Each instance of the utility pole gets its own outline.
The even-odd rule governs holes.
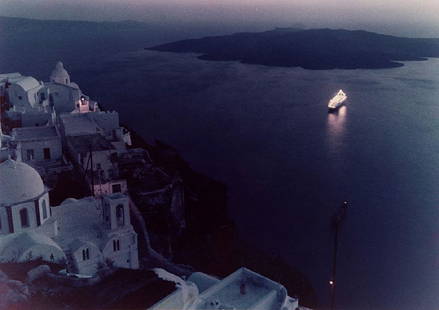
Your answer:
[[[94,187],[94,177],[93,160],[93,149],[91,143],[89,147],[90,151],[90,155],[91,169],[91,182],[92,190],[92,194],[93,198],[95,196]]]
[[[329,282],[331,289],[331,310],[336,310],[335,294],[336,296],[336,281],[337,261],[339,234],[341,226],[346,216],[347,210],[349,207],[349,203],[345,200],[340,207],[333,216],[332,220],[332,224],[334,228],[334,238],[333,261],[331,278]]]

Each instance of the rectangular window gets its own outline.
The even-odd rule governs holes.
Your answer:
[[[33,149],[30,149],[26,150],[26,159],[29,160],[33,160],[34,158],[34,151]]]
[[[51,155],[50,148],[45,148],[43,149],[44,155],[44,159],[48,160],[51,159]]]
[[[43,219],[46,219],[47,217],[47,210],[46,201],[44,200],[42,200],[42,207],[43,215]]]
[[[87,260],[91,259],[90,258],[89,253],[89,249],[87,248],[85,249],[83,249],[82,252],[82,257],[84,261]]]
[[[116,240],[113,240],[113,251],[115,252],[120,250],[120,241],[118,239],[114,239]]]
[[[19,213],[20,214],[21,226],[24,228],[29,227],[29,222],[28,213],[27,209],[21,209]]]
[[[5,206],[6,210],[8,221],[9,232],[12,233],[14,233],[14,228],[12,215],[12,211],[10,206]]]
[[[113,184],[112,187],[112,193],[116,193],[121,192],[121,184]]]

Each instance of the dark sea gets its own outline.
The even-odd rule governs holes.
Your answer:
[[[352,203],[340,235],[337,298],[340,310],[439,310],[439,59],[417,62],[406,62],[403,67],[377,70],[311,70],[246,65],[235,62],[211,62],[199,60],[192,54],[177,54],[146,51],[141,48],[162,42],[159,38],[138,32],[101,37],[97,34],[67,36],[42,33],[29,32],[4,36],[0,43],[0,72],[20,71],[46,81],[57,60],[62,60],[73,81],[106,109],[118,111],[122,121],[150,141],[156,138],[176,147],[193,168],[225,183],[228,187],[230,212],[237,225],[242,238],[262,249],[282,257],[310,277],[322,305],[329,305],[329,285],[332,257],[332,241],[331,216],[345,199]],[[327,102],[341,88],[348,94],[348,103],[335,114],[327,114]],[[186,37],[177,33],[166,38],[178,39]]]

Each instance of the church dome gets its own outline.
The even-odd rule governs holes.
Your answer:
[[[60,60],[56,65],[50,76],[50,81],[63,84],[69,85],[70,83],[70,77],[68,73],[65,69],[62,62]]]
[[[45,192],[45,187],[40,175],[34,168],[22,162],[19,162],[9,159],[0,164],[0,204],[12,204],[36,198]]]

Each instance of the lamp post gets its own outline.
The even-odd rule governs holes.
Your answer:
[[[329,282],[331,289],[331,310],[335,310],[336,308],[335,296],[336,292],[336,281],[337,261],[339,234],[341,226],[346,216],[347,210],[350,204],[346,201],[344,201],[338,210],[334,214],[332,220],[332,224],[334,228],[334,240],[333,257],[333,261],[331,278]]]

